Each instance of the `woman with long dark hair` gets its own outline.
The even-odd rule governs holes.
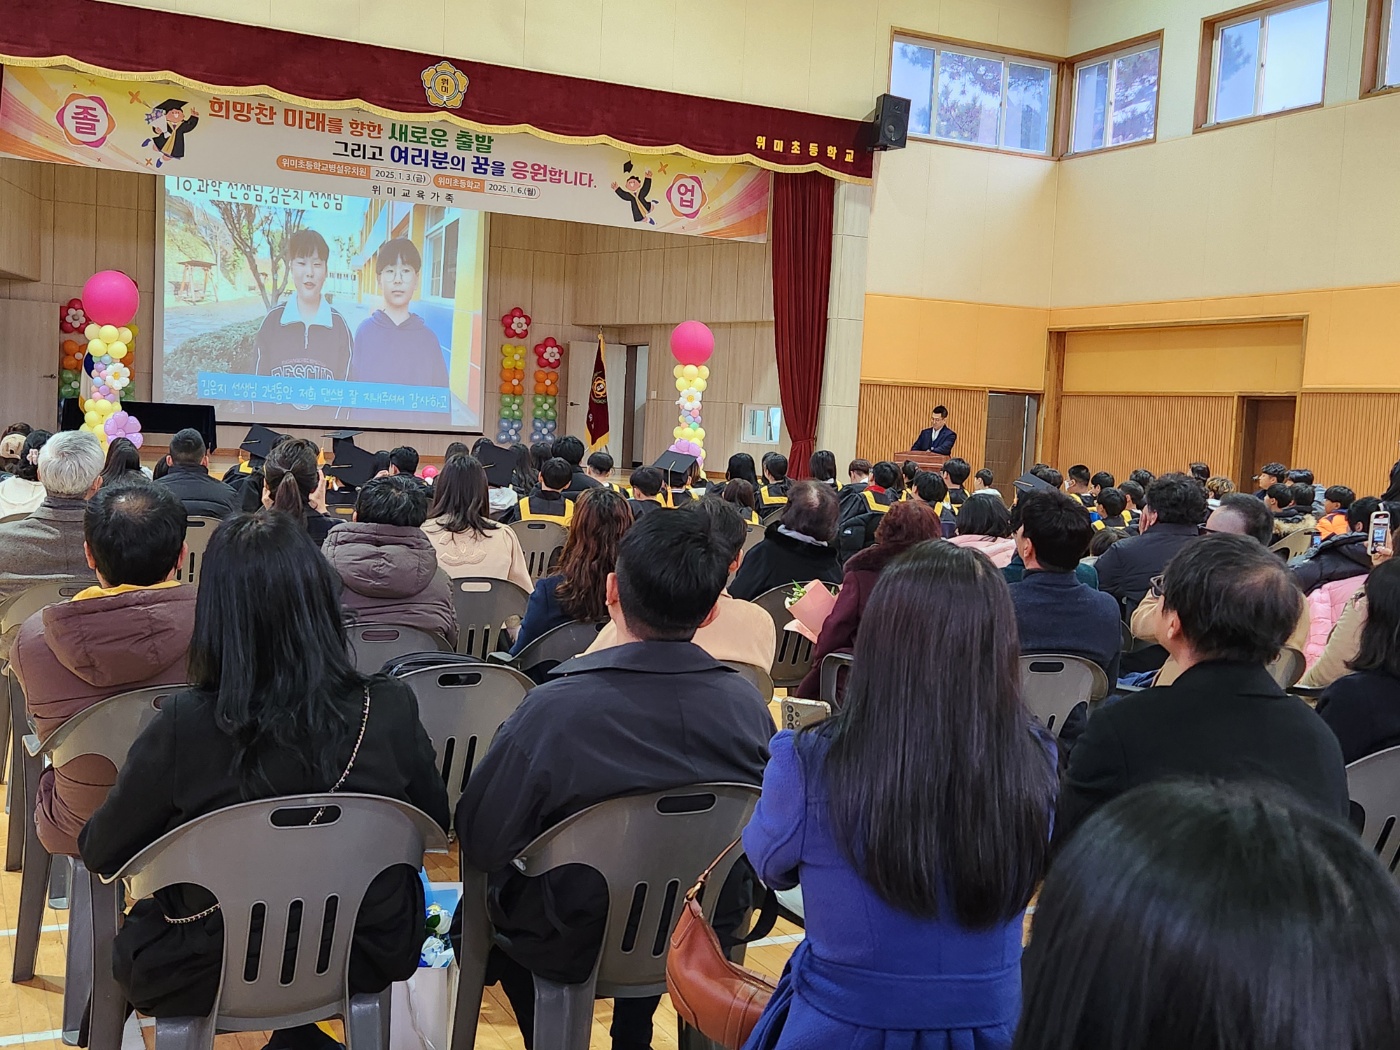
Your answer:
[[[40,451],[51,436],[50,432],[43,430],[32,430],[26,436],[18,452],[18,458],[11,475],[0,480],[0,518],[27,515],[38,509],[46,495],[44,487],[38,480],[38,463]]]
[[[144,478],[139,452],[133,443],[125,437],[113,438],[109,443],[101,478],[102,486],[115,484],[128,474]]]
[[[539,581],[532,592],[512,654],[517,654],[529,643],[557,626],[574,621],[601,622],[608,619],[606,600],[606,579],[615,567],[619,542],[633,523],[633,515],[627,500],[614,490],[599,487],[589,489],[579,495],[572,523],[556,570]]]
[[[1045,868],[1056,785],[1054,746],[1021,701],[1018,636],[1008,587],[985,556],[939,541],[918,544],[885,567],[865,612],[881,629],[860,632],[843,708],[830,719],[807,731],[775,735],[758,807],[742,838],[747,854],[764,883],[776,889],[802,885],[808,929],[747,1046],[751,1050],[793,1047],[876,1049],[887,1046],[1000,1050],[1010,1046],[1019,1010],[1022,914]],[[966,657],[957,675],[950,675],[948,660]]]
[[[948,540],[955,545],[977,550],[984,554],[1000,569],[1009,565],[1016,552],[1015,541],[1012,537],[1011,514],[999,499],[984,497],[978,500],[966,498],[958,510],[956,533]]]
[[[109,875],[162,835],[203,814],[245,801],[334,790],[387,796],[420,807],[446,829],[449,815],[443,782],[411,691],[392,677],[359,675],[350,658],[338,597],[339,581],[304,529],[284,515],[266,510],[225,520],[213,535],[202,571],[189,656],[190,690],[165,699],[155,720],[137,739],[110,795],[79,836],[81,852],[91,871]],[[130,1003],[154,1016],[204,1016],[212,1006],[222,961],[223,917],[205,890],[177,885],[136,903],[116,939],[113,967]],[[351,992],[375,993],[415,973],[423,940],[424,895],[416,872],[396,867],[377,876],[360,906],[349,972]],[[312,1025],[281,1033],[280,1046],[321,1045]]]
[[[508,580],[527,592],[533,588],[527,561],[515,531],[490,519],[489,512],[489,487],[485,469],[475,456],[459,455],[448,459],[435,480],[428,521],[422,526],[437,552],[439,565],[450,578],[481,577]]]
[[[1400,893],[1392,877],[1352,830],[1281,791],[1195,780],[1148,784],[1113,801],[1083,826],[1057,858],[1040,894],[1026,965],[1026,995],[1014,1050],[1369,1050],[1396,1046],[1400,1019]]]
[[[834,453],[828,450],[817,450],[811,456],[809,462],[809,473],[814,480],[821,481],[833,486],[837,486],[837,467]]]
[[[1337,736],[1347,763],[1400,744],[1400,562],[1388,559],[1372,570],[1364,585],[1365,611],[1358,653],[1345,665],[1353,672],[1331,683],[1318,701],[1317,711]]]
[[[723,501],[735,505],[746,524],[757,525],[762,524],[756,509],[756,498],[754,486],[744,479],[732,479],[724,484],[720,494]]]
[[[341,520],[325,513],[325,477],[319,466],[319,448],[310,440],[299,438],[284,438],[272,449],[263,464],[264,506],[284,513],[303,526],[317,545],[323,543],[329,531]]]
[[[757,490],[759,486],[754,459],[749,453],[734,453],[728,460],[725,477],[726,482],[734,480],[743,480],[747,482]]]

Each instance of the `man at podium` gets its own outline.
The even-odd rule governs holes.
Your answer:
[[[948,409],[944,406],[940,404],[933,409],[931,417],[932,425],[922,431],[910,450],[918,452],[926,452],[946,456],[951,455],[957,438],[957,433],[947,426]]]

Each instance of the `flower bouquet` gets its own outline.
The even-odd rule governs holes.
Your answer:
[[[794,583],[790,597],[785,599],[785,606],[794,618],[784,629],[798,633],[815,644],[825,621],[835,606],[835,596],[821,581],[813,580],[805,585]]]

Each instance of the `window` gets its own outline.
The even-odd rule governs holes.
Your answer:
[[[1319,104],[1323,97],[1329,17],[1329,0],[1309,0],[1214,22],[1211,61],[1209,123],[1217,124]]]
[[[748,443],[777,445],[781,442],[782,419],[781,406],[746,405],[744,409],[744,426],[741,441]]]
[[[1363,45],[1361,96],[1377,92],[1400,88],[1400,0],[1368,0]]]
[[[896,39],[892,50],[891,93],[911,99],[910,134],[933,139],[1029,153],[1050,153],[1056,67],[1043,60],[913,39]]]
[[[426,286],[424,294],[432,297],[450,299],[456,296],[459,219],[455,215],[449,219],[445,208],[429,208],[428,228],[425,240],[425,253],[424,276]]]
[[[1381,72],[1378,87],[1400,87],[1400,11],[1395,0],[1390,0],[1386,8],[1383,26],[1382,47],[1380,67]]]
[[[1075,63],[1072,77],[1073,99],[1070,153],[1080,153],[1152,139],[1155,135],[1161,50],[1160,38],[1149,43],[1133,45]]]

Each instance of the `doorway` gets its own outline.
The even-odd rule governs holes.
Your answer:
[[[1259,467],[1266,463],[1275,462],[1291,465],[1296,409],[1296,397],[1246,397],[1241,399],[1239,416],[1241,429],[1237,484],[1241,492],[1255,492],[1253,479]]]
[[[1039,398],[1035,395],[988,392],[985,456],[982,464],[993,471],[996,485],[1008,498],[1012,490],[1008,487],[1013,480],[1022,476],[1033,463],[1036,445]],[[974,471],[980,465],[973,463]]]

